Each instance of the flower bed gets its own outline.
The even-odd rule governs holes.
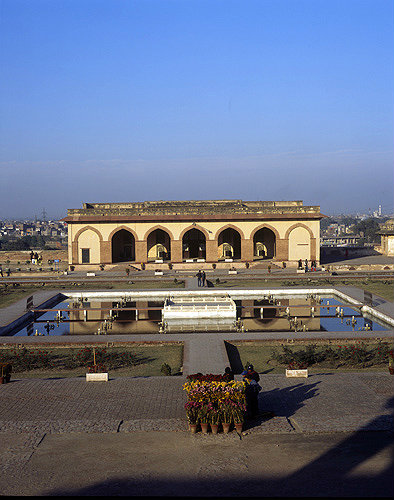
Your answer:
[[[186,414],[188,422],[191,428],[199,424],[210,424],[212,429],[221,423],[224,429],[226,424],[243,424],[246,411],[246,407],[245,390],[249,381],[228,381],[221,375],[207,375],[197,374],[188,376],[188,381],[184,384],[183,389],[187,392],[188,400],[185,406]]]

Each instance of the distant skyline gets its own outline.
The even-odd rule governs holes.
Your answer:
[[[80,208],[83,202],[118,202],[156,200],[222,199],[265,200],[303,200],[305,205],[320,205],[323,214],[367,212],[382,205],[382,213],[393,213],[394,61],[394,5],[389,0],[85,0],[0,0],[0,219],[35,218],[45,207],[48,220],[65,217],[67,208]]]

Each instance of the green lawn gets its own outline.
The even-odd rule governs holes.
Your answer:
[[[183,344],[179,343],[167,343],[160,343],[138,344],[119,347],[110,347],[106,348],[107,352],[111,352],[112,354],[131,353],[134,355],[134,364],[116,369],[108,369],[110,376],[162,376],[161,367],[166,362],[171,368],[172,375],[180,374],[181,368],[183,364]],[[88,364],[93,364],[93,357],[82,366],[73,369],[65,368],[66,358],[76,354],[82,350],[84,346],[77,348],[73,347],[55,348],[45,348],[41,346],[28,347],[29,352],[33,351],[38,355],[38,351],[47,352],[52,363],[54,364],[54,368],[39,368],[28,370],[17,370],[16,364],[10,357],[12,349],[9,347],[0,347],[0,362],[7,361],[13,363],[12,377],[23,378],[41,378],[64,377],[74,377],[85,376]]]

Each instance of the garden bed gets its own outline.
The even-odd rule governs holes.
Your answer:
[[[378,342],[374,339],[370,341],[343,340],[339,341],[315,340],[295,341],[291,343],[280,341],[242,341],[228,343],[236,348],[238,360],[244,367],[251,362],[259,373],[283,374],[290,361],[294,360],[307,363],[309,372],[334,371],[388,371],[388,351],[393,348],[393,343],[384,341]],[[236,358],[233,352],[232,357]]]
[[[40,346],[17,348],[19,347],[4,346],[0,347],[0,362],[11,362],[13,378],[79,377],[85,375],[88,367],[93,364],[93,347],[89,346],[79,347],[65,347],[47,348]],[[160,344],[141,344],[124,347],[95,347],[96,362],[105,365],[112,376],[163,376],[162,368],[165,363],[170,366],[172,375],[180,375],[183,359],[183,343],[173,343]]]

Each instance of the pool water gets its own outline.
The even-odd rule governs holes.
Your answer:
[[[151,301],[133,301],[106,299],[97,300],[87,299],[77,302],[72,297],[60,302],[49,311],[43,313],[23,328],[9,334],[17,336],[110,335],[122,335],[188,332],[212,332],[225,331],[266,332],[307,331],[334,332],[385,331],[388,327],[381,323],[363,316],[357,308],[331,297],[321,298],[306,296],[297,296],[282,298],[256,296],[247,300],[235,300],[237,308],[236,320],[226,319],[187,319],[162,322],[163,300]]]

